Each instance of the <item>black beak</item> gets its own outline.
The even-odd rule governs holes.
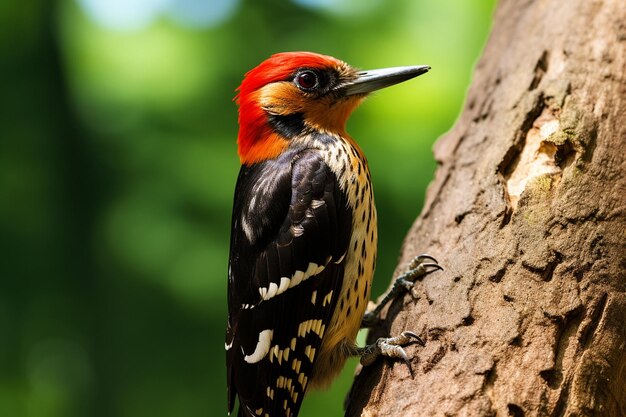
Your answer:
[[[421,66],[412,66],[396,67],[372,70],[358,72],[356,79],[347,82],[341,85],[337,90],[343,90],[346,95],[350,95],[365,94],[390,86],[400,83],[426,73],[430,70],[430,66],[423,65]]]

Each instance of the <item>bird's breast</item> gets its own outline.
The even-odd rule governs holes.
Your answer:
[[[346,194],[353,221],[350,242],[345,257],[345,270],[342,286],[336,306],[321,347],[315,368],[314,377],[311,382],[317,386],[325,386],[342,367],[345,360],[349,355],[347,350],[342,348],[342,344],[354,345],[361,321],[370,298],[371,283],[375,267],[377,250],[377,218],[370,175],[367,161],[358,147],[350,141],[341,141],[328,149],[325,156],[326,162],[337,177],[341,188]]]

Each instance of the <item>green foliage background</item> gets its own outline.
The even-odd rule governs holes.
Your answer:
[[[452,126],[470,80],[471,70],[488,33],[495,0],[422,0],[240,1],[226,18],[203,26],[163,16],[135,30],[116,30],[99,25],[73,0],[24,2],[5,0],[0,8],[0,73],[2,82],[0,156],[0,416],[66,417],[93,416],[225,416],[225,375],[223,339],[226,316],[226,276],[232,194],[239,166],[236,154],[236,108],[231,99],[245,72],[276,51],[309,50],[330,54],[364,69],[401,65],[431,64],[430,74],[373,95],[351,118],[348,131],[360,142],[370,161],[380,220],[380,256],[374,291],[376,296],[387,288],[404,234],[418,214],[435,165],[430,148],[435,139]],[[309,394],[300,416],[339,416],[354,371],[354,359],[329,391]],[[184,1],[170,0],[173,8]]]

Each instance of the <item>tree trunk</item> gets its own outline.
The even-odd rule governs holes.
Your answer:
[[[626,416],[626,0],[503,0],[497,9],[493,31],[477,68],[464,110],[455,127],[435,144],[435,157],[439,164],[434,182],[429,187],[425,207],[406,238],[397,272],[402,272],[413,257],[425,251],[437,258],[446,271],[431,274],[416,283],[412,292],[388,307],[384,325],[370,333],[370,339],[413,329],[426,340],[426,346],[407,346],[415,375],[413,379],[404,363],[383,360],[360,370],[349,397],[347,416]]]

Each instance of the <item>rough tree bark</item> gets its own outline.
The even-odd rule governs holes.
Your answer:
[[[347,416],[626,416],[626,0],[503,0],[497,9],[493,31],[477,68],[464,110],[455,127],[435,144],[434,152],[439,165],[434,182],[430,185],[424,210],[408,234],[397,272],[402,272],[413,257],[423,251],[437,257],[445,271],[431,274],[415,284],[412,293],[393,303],[386,312],[386,321],[369,338],[414,329],[426,339],[426,347],[408,346],[415,374],[413,379],[404,364],[384,361],[360,370],[349,397]]]

